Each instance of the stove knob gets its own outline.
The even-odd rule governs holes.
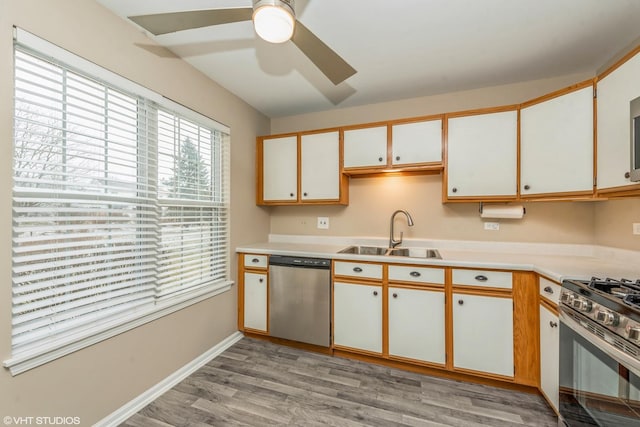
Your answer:
[[[628,329],[628,337],[631,341],[640,342],[640,328],[633,328],[633,327]]]
[[[583,298],[577,297],[578,298],[574,298],[572,302],[572,306],[578,310],[584,312],[590,312],[592,309],[592,305],[591,301],[589,301]]]
[[[618,315],[607,310],[600,309],[596,311],[596,315],[595,316],[596,320],[600,322],[605,325],[613,326],[617,326],[619,323],[619,317]]]
[[[573,301],[575,297],[573,294],[567,292],[563,292],[561,296],[561,300],[562,302],[567,304],[568,305],[572,305]]]

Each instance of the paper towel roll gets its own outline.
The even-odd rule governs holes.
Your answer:
[[[492,218],[515,219],[522,219],[525,212],[525,208],[521,205],[483,205],[481,211],[481,218]]]

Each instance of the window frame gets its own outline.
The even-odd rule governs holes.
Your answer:
[[[220,134],[220,147],[222,158],[222,195],[222,203],[211,203],[213,211],[222,207],[226,216],[224,234],[224,279],[197,287],[193,290],[188,290],[174,293],[162,298],[156,298],[151,306],[127,316],[123,316],[102,322],[99,329],[90,327],[81,329],[76,333],[33,346],[27,346],[24,351],[13,352],[10,358],[3,361],[3,365],[15,375],[142,325],[229,290],[234,283],[231,279],[230,234],[230,129],[226,126],[114,73],[19,28],[14,27],[15,49],[39,57],[51,58],[52,62],[106,84],[124,92],[140,98],[156,106],[156,119],[159,110],[183,118]],[[157,160],[155,168],[151,166],[146,172],[147,176],[157,180]],[[158,207],[163,204],[156,189],[155,202]],[[157,157],[157,136],[154,149]],[[151,149],[146,145],[145,150]]]

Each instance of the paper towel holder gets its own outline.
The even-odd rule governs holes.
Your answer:
[[[479,202],[479,213],[482,214],[483,212],[484,203],[483,202]],[[526,207],[523,207],[523,214],[526,214]]]

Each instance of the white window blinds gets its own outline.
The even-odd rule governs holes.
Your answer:
[[[44,351],[154,310],[158,302],[206,289],[228,280],[229,140],[227,133],[193,119],[198,114],[180,114],[145,97],[123,90],[16,43],[15,53],[14,181],[13,188],[13,312],[12,338],[14,356],[23,352]]]

